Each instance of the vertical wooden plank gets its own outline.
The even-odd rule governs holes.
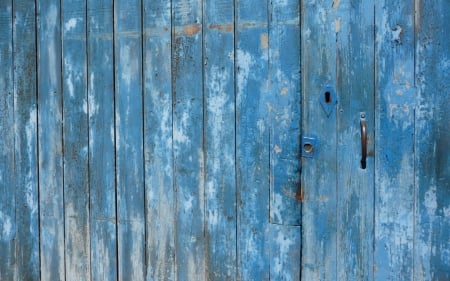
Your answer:
[[[38,94],[38,140],[39,162],[39,202],[40,240],[41,280],[65,280],[64,236],[63,181],[63,162],[62,155],[63,151],[62,134],[62,99],[61,66],[61,40],[60,17],[60,1],[37,0],[38,20]]]
[[[117,280],[117,257],[116,200],[115,177],[115,163],[114,98],[114,65],[113,42],[113,0],[88,0],[87,6],[88,42],[87,46],[88,56],[88,102],[89,124],[89,162],[90,206],[91,274],[92,280]]]
[[[261,43],[267,44],[269,54],[268,75],[270,83],[267,101],[268,118],[267,123],[270,127],[269,136],[270,193],[269,220],[269,239],[270,255],[269,260],[270,280],[300,280],[301,246],[301,203],[297,195],[300,185],[300,119],[301,115],[300,108],[301,99],[300,90],[300,1],[280,1],[270,1],[269,12],[269,33],[267,38],[263,37]]]
[[[418,90],[415,121],[415,174],[416,193],[415,228],[415,253],[414,275],[417,280],[450,280],[450,159],[449,150],[450,136],[450,131],[448,127],[450,123],[450,93],[448,85],[450,78],[450,39],[448,34],[450,7],[450,2],[445,0],[433,1],[419,1],[416,4],[416,78]]]
[[[414,161],[414,102],[415,98],[414,79],[414,0],[400,2],[386,1],[375,2],[376,42],[376,110],[378,114],[376,119],[375,160],[375,183],[377,187],[375,195],[375,272],[374,276],[376,280],[413,280],[413,242],[414,220]]]
[[[88,144],[88,119],[87,86],[86,21],[86,0],[62,0],[62,19],[61,23],[62,33],[62,50],[63,62],[62,72],[63,98],[63,117],[64,121],[63,130],[64,172],[64,203],[65,225],[65,254],[66,280],[89,280],[90,276],[89,201]]]
[[[16,230],[15,207],[15,191],[10,189],[15,187],[14,172],[14,143],[15,139],[14,130],[14,121],[13,66],[13,53],[12,14],[12,1],[0,1],[0,70],[2,74],[0,76],[0,133],[0,156],[2,160],[0,162],[0,190],[1,194],[0,199],[0,249],[0,280],[13,280],[16,269],[15,262],[15,242]]]
[[[27,1],[14,1],[13,5],[14,17],[13,36],[14,48],[14,93],[15,163],[15,168],[9,171],[15,171],[16,213],[16,223],[17,227],[16,238],[16,261],[17,273],[14,280],[39,280],[39,242],[38,209],[37,126],[36,47],[35,3]],[[11,126],[8,130],[13,130]]]
[[[331,98],[332,110],[328,116],[318,100],[325,99],[326,92],[333,92],[336,88],[336,34],[335,29],[336,11],[330,1],[316,1],[308,0],[302,2],[302,55],[301,59],[303,83],[302,88],[303,107],[302,114],[302,130],[303,136],[312,136],[317,137],[317,143],[313,149],[313,158],[302,158],[302,189],[303,193],[302,214],[302,280],[337,280],[336,258],[337,250],[336,238],[337,226],[336,209],[337,203],[337,160],[336,156],[337,134],[337,109]]]
[[[176,233],[175,220],[175,200],[173,170],[172,98],[171,45],[171,1],[161,0],[162,1],[146,0],[144,4],[144,47],[143,51],[144,63],[144,141],[145,160],[146,220],[146,244],[147,270],[146,274],[147,280],[175,280],[175,237]]]
[[[337,228],[337,280],[373,280],[373,239],[374,178],[373,144],[374,134],[374,23],[374,2],[369,0],[361,1],[336,1],[333,7],[337,12],[334,23],[334,31],[336,32],[337,88],[339,95],[338,113],[337,148],[338,167],[337,180],[338,189],[336,214],[338,223]],[[364,170],[361,166],[361,132],[360,123],[363,113],[367,127],[369,156]]]
[[[206,280],[236,280],[236,187],[235,164],[235,102],[234,79],[234,2],[229,0],[220,1],[204,1],[203,5],[204,15],[203,23],[204,29],[204,40],[203,44],[204,56],[205,133],[205,189],[206,211],[205,215],[207,248],[206,253],[207,273]]]
[[[202,80],[203,76],[202,39],[202,0],[174,0],[172,14],[174,30],[172,50],[173,92],[173,145],[176,193],[176,267],[176,272],[178,280],[204,280],[205,276],[204,209],[204,162],[203,139],[203,87]]]
[[[269,52],[270,97],[267,106],[269,111],[270,121],[270,222],[275,224],[294,225],[300,225],[301,219],[301,204],[296,197],[300,184],[300,118],[301,114],[300,109],[301,98],[300,91],[300,20],[299,1],[278,1],[271,1],[270,14],[269,36],[263,39],[263,43],[268,44]]]
[[[114,2],[115,43],[115,96],[116,106],[115,110],[116,132],[117,209],[118,217],[118,267],[119,280],[145,280],[145,225],[144,202],[143,137],[143,106],[142,65],[142,42],[141,33],[142,29],[141,10],[141,0],[129,1],[118,0]]]
[[[238,280],[270,280],[269,260],[270,249],[269,244],[269,226],[268,222],[269,214],[269,128],[267,120],[268,109],[267,102],[269,89],[268,64],[268,4],[266,0],[244,1],[236,0],[235,4],[236,18],[236,42],[235,46],[236,68],[236,109],[237,113],[236,128],[236,147],[237,183],[238,194],[237,198],[238,220],[237,224],[238,256]]]

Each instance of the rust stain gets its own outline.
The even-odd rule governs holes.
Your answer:
[[[261,49],[265,50],[266,49],[268,48],[269,43],[269,39],[267,34],[266,33],[262,33],[264,34],[261,34],[260,39]]]
[[[191,25],[187,25],[189,26],[184,27],[183,31],[185,35],[191,36],[197,34],[200,30],[200,26],[197,24],[193,24]]]
[[[304,192],[302,188],[301,189],[301,185],[299,182],[297,190],[295,197],[296,200],[302,202],[303,202],[305,198],[304,197]]]
[[[229,24],[210,24],[209,27],[211,29],[215,29],[220,31],[231,32],[234,30],[234,25],[231,23],[227,23]]]

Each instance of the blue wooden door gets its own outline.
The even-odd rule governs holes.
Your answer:
[[[298,1],[167,0],[38,0],[34,1],[0,0],[0,194],[0,280],[300,280],[301,218],[299,197],[300,161],[298,156],[300,129],[300,10]]]
[[[447,85],[450,80],[449,1],[327,0],[34,0],[0,0],[0,280],[405,280],[450,280],[450,129],[450,92]]]
[[[449,154],[450,92],[445,85],[450,77],[450,42],[444,31],[449,27],[448,14],[450,7],[449,1],[370,1],[307,1],[302,1],[302,104],[302,201],[302,280],[450,280],[450,274],[450,158]]]

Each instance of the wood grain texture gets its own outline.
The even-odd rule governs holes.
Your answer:
[[[375,6],[375,23],[376,27],[375,42],[376,60],[375,65],[377,73],[376,82],[376,107],[377,115],[376,119],[375,160],[375,183],[377,187],[375,195],[375,252],[374,256],[375,270],[375,280],[413,280],[414,200],[414,129],[414,105],[415,101],[414,76],[414,1],[406,1],[395,3],[391,1],[376,1]]]
[[[86,0],[62,0],[62,15],[61,23],[62,33],[62,75],[63,97],[63,121],[64,181],[64,195],[65,257],[66,280],[89,280],[91,272],[90,250],[89,197],[88,144],[88,107],[87,86],[86,15]]]
[[[302,119],[302,135],[307,136],[314,136],[318,138],[318,142],[314,148],[314,158],[302,158],[302,188],[303,192],[302,213],[302,280],[337,280],[337,219],[336,215],[337,201],[337,138],[337,110],[335,106],[328,117],[319,102],[319,98],[325,94],[324,87],[328,86],[336,90],[336,33],[333,25],[338,14],[329,1],[302,1],[302,76],[303,80],[302,89],[302,100],[303,104]]]
[[[37,52],[38,68],[38,140],[39,162],[39,192],[40,264],[41,280],[65,280],[64,221],[63,166],[63,133],[62,82],[61,77],[62,69],[61,28],[60,24],[61,18],[61,7],[59,2],[41,0],[37,2],[38,25]]]
[[[267,104],[269,116],[270,138],[270,222],[275,224],[294,225],[301,225],[301,204],[296,196],[300,186],[300,160],[299,156],[300,138],[301,97],[300,92],[300,5],[299,1],[271,1],[270,10],[269,33],[267,37],[261,37],[262,44],[266,44],[269,49],[269,57],[270,97]]]
[[[220,1],[203,1],[204,17],[203,21],[204,31],[203,51],[204,63],[204,91],[205,101],[204,105],[205,119],[204,137],[205,163],[205,215],[206,233],[205,237],[207,246],[206,259],[207,267],[206,280],[236,280],[236,204],[235,145],[235,116],[234,63],[234,9],[233,1],[227,0]]]
[[[236,138],[237,192],[237,241],[238,280],[270,280],[269,257],[270,253],[269,240],[270,230],[268,222],[269,214],[269,140],[270,128],[267,121],[268,110],[267,105],[269,94],[268,59],[269,54],[267,41],[268,33],[268,1],[243,1],[237,0],[235,5],[236,17],[235,21],[236,27],[235,61],[236,69]]]
[[[374,104],[375,98],[374,81],[375,77],[374,58],[374,1],[341,1],[332,7],[336,12],[333,25],[336,36],[336,51],[337,91],[339,98],[337,112],[337,199],[336,213],[337,221],[337,280],[373,280],[373,235],[374,227],[373,223],[374,207],[374,158],[373,145],[375,125],[374,120]],[[367,124],[368,144],[368,156],[365,170],[361,168],[361,133],[360,122],[362,113]]]
[[[415,182],[416,188],[415,201],[414,270],[414,277],[418,280],[450,280],[450,157],[449,153],[450,133],[449,127],[450,121],[450,93],[448,85],[450,78],[450,41],[447,30],[449,25],[448,16],[450,12],[450,2],[441,0],[432,2],[416,1],[416,58],[415,62],[416,70],[417,98],[415,116]]]
[[[91,260],[91,280],[117,280],[117,231],[115,173],[115,141],[114,104],[114,65],[113,42],[113,0],[89,0],[87,4],[87,20],[88,36],[87,40],[88,64],[87,70],[88,80],[89,145],[89,168],[90,222]]]
[[[204,103],[203,94],[203,63],[202,40],[203,35],[202,18],[202,2],[198,0],[177,0],[172,2],[173,35],[172,42],[172,74],[173,96],[173,146],[176,199],[176,278],[180,280],[205,280],[205,242],[204,238],[205,232],[205,175],[205,157],[203,147],[204,142],[203,137],[204,122],[203,107]]]
[[[129,1],[116,0],[114,4],[114,18],[115,82],[116,165],[118,237],[118,270],[119,280],[145,280],[145,210],[143,138],[143,98],[142,69],[142,9],[141,0]]]
[[[147,0],[144,4],[144,39],[143,43],[144,73],[144,149],[145,153],[146,233],[147,280],[175,280],[176,265],[175,260],[175,238],[176,240],[174,175],[173,160],[173,134],[172,130],[173,116],[172,100],[171,37],[172,26],[171,19],[171,2],[163,0],[159,1]]]
[[[14,161],[15,155],[14,142],[15,144],[14,119],[14,94],[13,71],[13,33],[12,24],[13,22],[12,1],[0,1],[0,69],[2,74],[0,76],[0,132],[0,155],[1,159],[0,164],[0,190],[1,194],[0,199],[0,249],[0,280],[13,280],[16,269],[15,244],[16,229],[15,206],[15,184],[14,173],[15,165]]]
[[[16,245],[16,272],[14,280],[39,280],[39,238],[38,215],[38,175],[37,130],[37,95],[36,82],[37,78],[36,69],[36,45],[35,4],[27,1],[13,1],[14,21],[13,29],[14,55],[14,126],[8,129],[15,132],[15,138],[14,142],[15,154],[14,160],[15,166],[15,191],[16,235],[15,239]]]

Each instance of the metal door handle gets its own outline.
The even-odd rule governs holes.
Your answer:
[[[361,167],[362,169],[366,169],[366,165],[367,149],[367,130],[366,125],[365,114],[361,112],[360,119],[361,139]]]

